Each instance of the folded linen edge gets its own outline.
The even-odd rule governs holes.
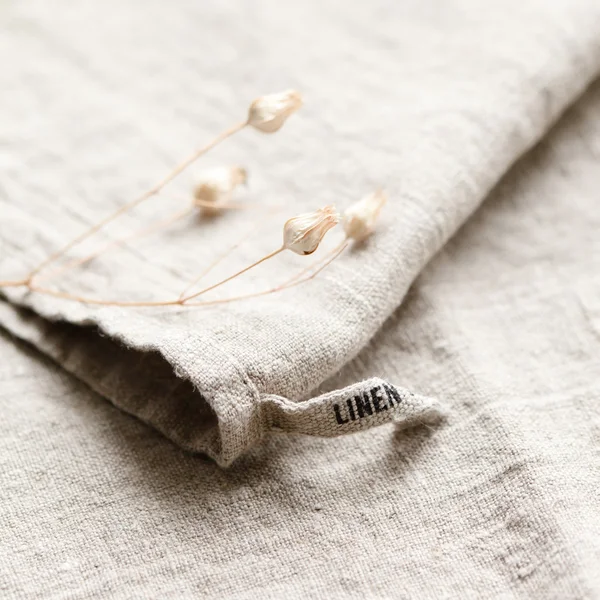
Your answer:
[[[228,466],[272,432],[291,433],[320,437],[337,437],[393,422],[400,428],[439,422],[448,411],[438,400],[415,394],[379,378],[372,378],[302,401],[296,401],[273,394],[261,393],[238,363],[207,340],[203,340],[213,351],[208,355],[204,372],[208,377],[198,381],[175,364],[169,351],[138,340],[125,339],[112,325],[94,320],[75,338],[65,330],[65,323],[19,308],[14,301],[10,303],[0,301],[0,325],[21,339],[32,344],[122,410],[135,416],[189,452],[206,454],[222,467]],[[157,352],[172,369],[175,377],[188,381],[211,410],[215,418],[214,423],[182,435],[179,429],[141,412],[118,397],[113,389],[90,374],[91,367],[109,369],[121,355],[117,348],[126,353],[133,350],[140,352]],[[89,353],[90,344],[97,345],[102,339],[103,349]],[[117,344],[113,351],[106,345]],[[223,387],[222,377],[230,384]],[[64,355],[67,347],[69,356]]]

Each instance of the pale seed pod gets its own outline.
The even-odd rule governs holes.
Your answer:
[[[302,106],[303,102],[301,94],[294,90],[288,90],[283,92],[259,97],[250,104],[247,124],[265,133],[273,133],[277,131],[282,127],[286,120]]]
[[[382,208],[387,201],[387,196],[384,191],[380,189],[360,200],[351,206],[344,212],[343,219],[343,226],[347,237],[359,241],[366,239],[374,230],[377,219]]]
[[[299,215],[288,220],[284,225],[283,237],[284,239],[283,247],[301,255],[307,255],[313,253],[318,247],[325,234],[331,229],[337,225],[340,219],[339,215],[335,207],[330,205],[316,210],[316,211]]]
[[[201,173],[198,177],[194,189],[194,202],[197,207],[211,213],[216,213],[231,200],[232,195],[237,186],[247,183],[247,170],[238,166],[214,168]]]

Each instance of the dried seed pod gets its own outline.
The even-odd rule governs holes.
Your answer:
[[[279,130],[288,118],[302,106],[303,102],[301,94],[293,89],[279,93],[262,96],[253,101],[249,109],[248,119],[247,124],[265,133],[273,133]]]
[[[301,255],[307,255],[313,253],[319,245],[325,234],[339,222],[340,218],[338,213],[334,206],[327,206],[310,213],[302,214],[288,220],[284,225],[284,230],[283,234],[284,240],[283,247]]]
[[[194,188],[194,202],[196,206],[208,212],[215,213],[219,212],[224,205],[228,204],[236,187],[241,184],[245,184],[247,180],[247,172],[244,168],[237,166],[231,167],[217,167],[201,173],[197,179]]]
[[[377,191],[363,198],[348,208],[343,215],[343,226],[347,237],[359,241],[366,239],[373,231],[380,212],[383,206],[387,201],[387,196],[383,190],[377,190]]]

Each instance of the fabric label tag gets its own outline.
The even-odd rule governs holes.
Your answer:
[[[301,402],[294,402],[278,396],[267,396],[263,398],[265,415],[268,421],[267,428],[280,431],[300,433],[317,436],[333,437],[369,428],[393,421],[411,424],[439,419],[444,413],[442,405],[436,400],[428,397],[417,395],[410,391],[393,385],[379,378],[374,378]]]

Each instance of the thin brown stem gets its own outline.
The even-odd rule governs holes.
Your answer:
[[[298,279],[294,277],[279,286],[260,292],[235,297],[204,302],[192,302],[186,303],[186,301],[196,297],[221,285],[242,274],[261,263],[275,256],[284,250],[283,247],[267,255],[239,272],[216,284],[194,295],[183,299],[159,301],[120,301],[104,300],[77,295],[41,287],[30,285],[31,290],[41,294],[48,295],[64,299],[93,305],[127,307],[148,307],[181,306],[194,306],[198,307],[222,304],[244,299],[266,295],[290,288],[313,279],[341,254],[348,244],[349,240],[345,240],[325,256],[320,262],[327,259],[318,269],[306,277]],[[317,265],[311,265],[311,269]],[[310,270],[306,268],[303,272]]]
[[[342,242],[319,260],[302,270],[283,284],[275,288],[274,291],[290,288],[310,280],[314,278],[338,257],[345,249],[349,245],[349,241],[346,237]],[[315,272],[311,273],[308,277],[302,278],[302,276],[310,271],[318,265],[321,265]]]
[[[278,249],[266,255],[245,268],[239,271],[223,280],[212,285],[194,294],[179,299],[179,302],[184,303],[219,287],[239,276],[245,273],[251,269],[268,260],[279,254],[286,249],[283,246]]]
[[[154,307],[180,305],[182,303],[178,300],[158,301],[118,301],[97,299],[59,291],[40,287],[30,284],[31,291],[59,298],[93,305],[129,307]]]
[[[315,278],[321,272],[341,254],[349,244],[349,240],[346,239],[313,265],[303,270],[298,274],[279,286],[262,291],[233,297],[202,302],[192,302],[186,303],[186,306],[192,306],[197,307],[223,304],[245,299],[263,296],[294,287]],[[302,278],[298,276],[307,272],[320,263],[323,263],[317,270],[306,277]]]
[[[67,252],[76,245],[80,243],[123,214],[129,211],[160,192],[165,186],[178,176],[201,156],[229,137],[242,129],[248,124],[246,120],[231,127],[223,132],[205,146],[199,149],[177,166],[163,179],[153,187],[134,200],[123,206],[116,211],[75,238],[62,248],[53,254],[45,260],[28,275],[27,284],[31,287],[33,279],[41,270]]]
[[[96,258],[108,252],[115,247],[121,246],[126,243],[150,234],[163,228],[187,216],[193,212],[195,208],[191,207],[182,211],[178,211],[161,220],[131,234],[117,239],[110,242],[94,252],[82,258],[71,261],[62,267],[41,275],[37,279],[38,282],[42,280],[46,282],[57,277],[65,272],[84,265]]]
[[[292,277],[288,280],[279,286],[272,289],[275,291],[292,286],[295,281],[303,277],[304,275],[320,265],[325,261],[340,248],[340,246],[344,244],[346,240],[336,247],[313,263],[309,265],[303,269],[299,271]]]
[[[20,280],[16,280],[0,281],[0,287],[18,287],[27,285],[28,280],[27,279],[24,279]]]
[[[235,244],[231,246],[214,260],[200,275],[187,285],[185,289],[180,293],[179,299],[182,300],[190,290],[213,270],[218,265],[226,258],[245,241],[249,238],[251,234],[255,231],[262,222],[256,222]],[[272,213],[279,211],[279,206],[275,209],[268,212]]]
[[[230,202],[221,204],[217,204],[205,201],[198,200],[194,200],[194,206],[200,208],[206,208],[217,211],[224,210],[243,210],[249,208],[256,208],[260,205],[256,204]]]

